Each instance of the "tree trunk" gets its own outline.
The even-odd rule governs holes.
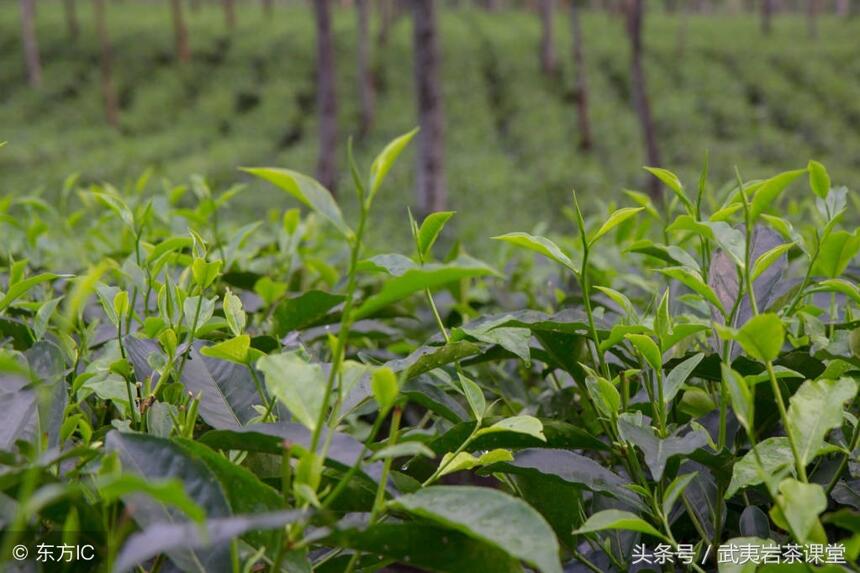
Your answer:
[[[334,194],[337,180],[336,165],[337,129],[337,104],[335,80],[334,53],[329,0],[313,0],[316,26],[317,46],[317,106],[319,117],[319,152],[317,170],[317,179]]]
[[[356,0],[355,4],[357,15],[357,59],[360,106],[360,116],[359,137],[362,138],[366,136],[372,125],[374,117],[374,89],[370,65],[369,26],[370,12],[369,0]]]
[[[67,32],[70,41],[75,42],[79,35],[79,26],[76,7],[75,0],[64,0],[64,8]]]
[[[263,8],[264,16],[269,17],[273,16],[274,12],[273,0],[262,0],[262,4]]]
[[[235,0],[223,0],[223,4],[225,19],[226,26],[228,31],[232,32],[236,27],[236,23]]]
[[[377,43],[381,48],[387,44],[389,30],[394,18],[394,11],[393,0],[378,0],[378,4],[380,16],[380,26],[377,37]]]
[[[817,39],[818,35],[817,20],[819,0],[807,0],[807,28],[809,37],[813,39]]]
[[[647,165],[652,166],[662,166],[647,91],[643,63],[642,31],[644,14],[644,0],[627,0],[627,27],[631,48],[631,84],[634,107],[640,122],[646,153]],[[655,199],[659,197],[661,193],[659,183],[656,178],[650,178],[649,183],[649,194]]]
[[[761,0],[761,30],[764,35],[770,35],[772,27],[772,23],[771,23],[773,12],[773,0]]]
[[[29,84],[33,87],[40,87],[42,79],[42,71],[35,25],[35,0],[21,0],[21,20],[23,51],[24,55],[27,75]]]
[[[850,0],[836,0],[835,7],[836,16],[845,17],[850,14]]]
[[[179,62],[186,63],[190,61],[191,56],[188,39],[188,34],[183,15],[182,0],[170,0],[172,14],[175,42],[176,56]]]
[[[112,50],[107,26],[105,10],[105,0],[93,0],[94,12],[101,53],[101,82],[106,118],[109,124],[114,127],[118,127],[119,123],[118,103],[112,76]]]
[[[555,74],[557,67],[553,30],[555,0],[540,0],[540,13],[542,29],[542,33],[540,49],[540,59],[542,71],[547,74]]]
[[[440,52],[437,33],[436,8],[435,0],[413,0],[413,16],[414,72],[419,122],[421,130],[418,135],[416,191],[420,209],[424,214],[445,209],[447,195],[444,174],[444,124],[443,105],[440,82]]]
[[[570,8],[573,58],[575,81],[574,90],[577,108],[579,133],[579,146],[581,150],[586,151],[590,150],[592,146],[592,139],[588,108],[588,91],[586,62],[584,57],[582,28],[580,20],[580,9],[579,0],[571,0]]]

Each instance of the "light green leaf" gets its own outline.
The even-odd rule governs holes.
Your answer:
[[[374,370],[371,380],[371,387],[374,397],[379,405],[380,411],[387,412],[393,405],[399,393],[399,386],[397,378],[394,372],[389,367],[381,367]]]
[[[477,432],[476,437],[487,434],[499,432],[510,432],[530,435],[545,442],[546,438],[543,433],[543,425],[541,421],[533,416],[525,415],[520,415],[504,419],[488,427],[482,428]]]
[[[196,258],[192,264],[192,273],[196,284],[203,289],[208,288],[215,280],[218,276],[222,263],[220,260],[209,262],[202,258]]]
[[[677,500],[681,495],[693,479],[697,476],[697,472],[693,472],[680,475],[673,480],[666,489],[663,495],[663,500],[662,507],[664,515],[669,516]]]
[[[785,253],[793,247],[795,243],[792,242],[779,245],[767,251],[757,258],[753,266],[751,279],[754,281]]]
[[[719,298],[713,290],[702,278],[697,272],[683,267],[669,267],[671,268],[658,269],[658,271],[680,282],[704,298],[713,305],[724,315],[727,313]]]
[[[752,430],[754,421],[754,399],[746,380],[737,372],[725,363],[721,363],[721,367],[722,377],[729,391],[733,411],[738,420],[749,433]]]
[[[96,488],[100,496],[105,502],[110,503],[131,494],[144,493],[156,501],[179,509],[196,522],[202,522],[206,517],[205,511],[186,494],[182,481],[178,479],[153,480],[133,473],[126,473],[121,475],[113,476],[108,475],[97,479]]]
[[[257,362],[257,367],[265,374],[265,383],[269,393],[279,399],[296,419],[311,431],[315,429],[319,415],[326,402],[325,390],[326,378],[320,365],[307,362],[295,352],[288,352],[280,354],[265,356]]]
[[[664,400],[669,403],[674,399],[681,387],[704,358],[704,353],[698,353],[685,360],[673,368],[668,374],[664,382]]]
[[[855,303],[860,304],[860,287],[843,279],[827,279],[816,283],[814,288],[808,292],[838,292],[852,299]]]
[[[695,207],[690,199],[687,195],[680,180],[676,174],[666,169],[654,167],[645,167],[644,169],[656,177],[673,191],[678,197],[689,211],[694,211]]]
[[[817,451],[824,445],[825,437],[829,431],[840,426],[843,418],[843,405],[857,395],[857,384],[852,378],[842,378],[838,380],[806,380],[790,399],[790,405],[787,412],[788,430],[794,438],[801,457],[806,465],[814,459]]]
[[[783,503],[780,504],[782,515],[790,527],[792,532],[801,543],[806,543],[810,541],[810,535],[819,524],[818,517],[827,507],[827,498],[821,485],[814,483],[804,483],[792,478],[787,478],[780,483],[779,489]]]
[[[564,266],[575,273],[579,273],[572,261],[553,241],[541,236],[536,236],[521,232],[516,232],[493,237],[494,240],[499,240],[539,253],[556,262]]]
[[[11,303],[25,294],[34,287],[39,284],[46,282],[51,281],[66,275],[59,275],[52,273],[43,273],[38,275],[24,279],[12,285],[0,301],[0,312],[4,311]]]
[[[345,237],[349,238],[353,237],[353,232],[346,223],[338,206],[330,192],[314,179],[291,170],[275,168],[245,168],[244,171],[268,181],[289,193],[306,206],[312,209],[335,226]]]
[[[228,325],[235,337],[242,334],[245,328],[246,322],[246,317],[241,300],[228,288],[224,296],[223,303],[223,309]]]
[[[824,165],[814,160],[810,160],[807,169],[809,173],[809,183],[810,187],[815,194],[822,199],[826,198],[830,191],[831,187],[831,179]]]
[[[610,288],[595,285],[593,288],[604,294],[617,304],[630,316],[635,316],[635,311],[633,305],[628,297],[620,292]]]
[[[462,389],[468,403],[476,419],[481,420],[485,414],[487,406],[485,397],[483,391],[478,384],[461,374],[459,374]]]
[[[409,457],[421,456],[429,458],[435,458],[435,452],[423,443],[415,441],[409,441],[383,447],[374,453],[371,460],[376,461],[392,458]]]
[[[370,191],[368,199],[368,204],[372,201],[383,181],[397,158],[417,133],[420,129],[416,128],[411,131],[391,141],[374,160],[370,168]]]
[[[813,274],[822,275],[828,278],[838,278],[843,274],[851,261],[860,251],[860,229],[853,234],[843,230],[838,230],[827,235],[820,245],[818,257],[813,268]]]
[[[762,212],[770,206],[773,202],[785,189],[788,185],[801,176],[808,172],[805,168],[781,173],[764,181],[751,186],[750,192],[752,193],[750,208],[750,216],[753,222],[757,219]]]
[[[396,499],[390,505],[393,509],[407,512],[418,517],[433,521],[493,545],[544,573],[562,573],[559,557],[559,546],[552,528],[536,510],[523,501],[496,489],[470,486],[432,486]]]
[[[576,535],[608,530],[620,530],[635,531],[656,537],[663,540],[668,539],[661,533],[651,525],[636,515],[628,511],[610,509],[598,512],[589,517],[587,521],[579,528],[573,532]]]
[[[603,236],[622,223],[643,210],[643,207],[629,207],[616,210],[610,216],[594,234],[589,241],[589,245],[592,245]]]
[[[621,398],[619,393],[615,386],[609,381],[604,378],[597,376],[588,376],[586,379],[586,385],[590,396],[601,414],[608,418],[612,419],[621,409]]]
[[[419,252],[422,259],[426,258],[441,232],[449,219],[454,215],[453,211],[433,212],[425,218],[420,227],[417,240]]]
[[[364,301],[362,305],[354,311],[353,319],[358,320],[367,317],[389,305],[424,289],[434,289],[453,282],[464,279],[495,274],[495,271],[484,263],[466,256],[463,256],[448,264],[429,264],[422,267],[409,270],[400,276],[394,277],[385,281],[381,290]]]
[[[202,355],[237,363],[244,364],[247,362],[248,354],[250,347],[250,336],[246,335],[240,335],[233,338],[214,345],[202,347],[199,351]]]
[[[784,342],[785,330],[781,320],[776,314],[768,313],[754,316],[738,330],[720,325],[715,325],[717,331],[723,338],[736,340],[750,356],[762,362],[773,361],[778,357]]]
[[[766,477],[776,476],[782,470],[791,470],[794,462],[792,451],[787,438],[782,436],[768,438],[756,444],[755,448],[746,453],[741,459],[734,464],[732,471],[732,478],[725,495],[726,500],[730,498],[740,489],[762,483]],[[760,469],[755,452],[757,452],[762,464]]]
[[[652,368],[659,370],[662,366],[662,353],[657,345],[650,336],[639,334],[628,334],[624,337],[633,344],[636,349],[640,352]]]

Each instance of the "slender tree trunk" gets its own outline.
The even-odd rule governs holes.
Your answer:
[[[93,0],[94,12],[101,53],[101,82],[106,118],[109,124],[114,127],[118,127],[119,121],[118,102],[112,76],[112,50],[108,30],[105,11],[105,0]]]
[[[542,34],[540,48],[540,59],[542,71],[547,74],[554,74],[557,69],[557,62],[555,50],[553,29],[554,17],[555,0],[540,0],[540,13],[542,30]]]
[[[357,59],[360,106],[360,117],[359,136],[363,138],[369,131],[372,125],[374,117],[374,89],[370,64],[370,52],[369,29],[370,11],[369,0],[356,0],[355,4],[357,16]]]
[[[807,28],[809,37],[813,39],[818,39],[818,30],[817,21],[819,0],[806,0],[807,6]]]
[[[263,8],[264,16],[269,17],[273,16],[274,10],[273,0],[262,0],[262,4]]]
[[[844,17],[848,16],[850,13],[850,0],[836,0],[835,5],[835,11],[837,16]]]
[[[584,57],[582,29],[579,12],[581,7],[578,0],[571,0],[570,9],[572,41],[572,52],[574,64],[575,85],[574,90],[577,105],[579,136],[579,146],[581,150],[586,151],[590,150],[592,146],[592,139],[588,108],[588,90],[586,62]]]
[[[627,27],[631,48],[631,81],[633,104],[640,122],[645,148],[647,161],[649,166],[661,166],[661,160],[654,127],[646,85],[646,80],[643,65],[643,50],[642,33],[644,14],[644,0],[627,0]],[[649,194],[654,198],[660,197],[660,188],[657,180],[653,178],[649,180]]]
[[[179,62],[186,63],[190,61],[191,55],[189,45],[187,28],[184,20],[181,0],[170,0],[173,23],[175,42],[176,56]]]
[[[316,26],[317,48],[317,106],[319,117],[319,152],[317,170],[317,178],[327,188],[334,193],[337,180],[336,165],[337,130],[337,104],[335,80],[334,53],[329,0],[313,0]]]
[[[421,130],[418,135],[416,190],[420,208],[424,214],[445,209],[447,197],[444,172],[444,122],[443,105],[440,82],[440,52],[437,32],[436,5],[435,0],[413,0],[413,18],[414,70],[419,123]]]
[[[64,0],[64,8],[67,32],[70,41],[75,42],[79,35],[79,24],[78,20],[75,0]]]
[[[236,21],[235,0],[223,0],[223,5],[226,25],[227,29],[231,32],[235,29],[236,25]]]
[[[394,11],[393,0],[378,0],[378,4],[380,16],[380,26],[377,37],[377,43],[380,47],[384,47],[387,43],[389,31],[394,18]]]
[[[774,0],[761,0],[761,30],[764,35],[770,35],[772,29],[773,3]]]
[[[21,23],[23,50],[28,80],[29,84],[33,87],[40,87],[42,79],[42,70],[35,25],[35,0],[21,0]]]

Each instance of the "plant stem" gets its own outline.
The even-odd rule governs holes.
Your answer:
[[[203,299],[203,289],[200,289],[198,295],[198,299],[192,324],[192,326],[189,332],[186,343],[187,347],[183,353],[176,373],[176,380],[181,382],[181,377],[187,357],[193,346],[194,337],[197,327]]]
[[[767,361],[766,365],[770,381],[773,394],[779,411],[780,417],[788,439],[792,452],[794,458],[799,479],[805,483],[808,481],[804,462],[800,455],[793,435],[790,429],[788,422],[787,414],[779,386],[773,366],[772,361]]]
[[[584,248],[584,253],[581,267],[580,276],[581,285],[583,293],[583,300],[586,312],[591,336],[601,371],[607,379],[611,378],[608,366],[600,349],[600,342],[595,323],[590,298],[590,287],[587,269],[589,254],[589,249],[583,240]]]
[[[345,303],[343,308],[339,331],[330,371],[326,384],[324,396],[331,396],[335,381],[339,373],[343,360],[348,339],[349,329],[352,322],[352,311],[354,304],[354,297],[357,286],[357,268],[368,211],[366,204],[362,201],[358,228],[352,242]],[[311,437],[310,450],[313,454],[317,454],[322,429],[325,425],[327,412],[325,407],[322,407]],[[337,414],[333,411],[330,420],[336,422]]]
[[[843,456],[837,469],[827,486],[825,492],[828,497],[837,483],[841,475],[844,471],[850,460],[853,453],[860,444],[860,421],[858,421],[854,428],[851,440],[848,447],[848,452]]]

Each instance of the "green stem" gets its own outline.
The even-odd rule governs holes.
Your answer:
[[[589,250],[587,246],[584,246],[584,253],[581,267],[580,276],[581,285],[583,293],[583,300],[586,312],[591,336],[595,351],[601,371],[607,379],[611,378],[608,366],[600,349],[600,342],[595,323],[590,298],[590,286],[588,278],[587,266],[589,255]]]
[[[848,464],[854,452],[860,444],[860,420],[855,425],[850,443],[849,442],[848,452],[843,456],[837,469],[827,486],[825,492],[829,498],[829,496]]]
[[[353,239],[351,251],[346,298],[340,324],[340,328],[329,375],[326,384],[324,396],[331,396],[335,381],[339,373],[343,360],[348,339],[349,330],[352,322],[352,311],[354,304],[354,297],[357,286],[357,267],[368,211],[366,205],[362,202],[358,229]],[[321,409],[312,434],[310,445],[310,451],[316,455],[322,430],[326,423],[327,412],[325,407]],[[332,412],[331,420],[336,422],[337,416],[336,412]]]
[[[384,507],[386,486],[393,458],[387,457],[384,462],[369,522],[371,526],[376,523]],[[392,419],[390,429],[390,434],[388,442],[390,446],[396,445],[398,438],[402,409],[397,405],[393,411]],[[361,555],[361,551],[356,551],[350,560],[344,573],[352,573]]]
[[[191,351],[202,305],[203,295],[203,289],[200,289],[197,303],[191,329],[188,334],[186,343],[187,347],[180,358],[180,363],[176,375],[176,380],[181,382],[181,376],[184,369],[184,365],[190,352]]]
[[[794,436],[790,429],[788,422],[787,414],[780,389],[773,366],[772,361],[767,361],[766,365],[770,381],[773,394],[779,411],[780,417],[788,439],[792,452],[794,458],[799,479],[805,483],[808,481],[804,462],[799,453]]]

